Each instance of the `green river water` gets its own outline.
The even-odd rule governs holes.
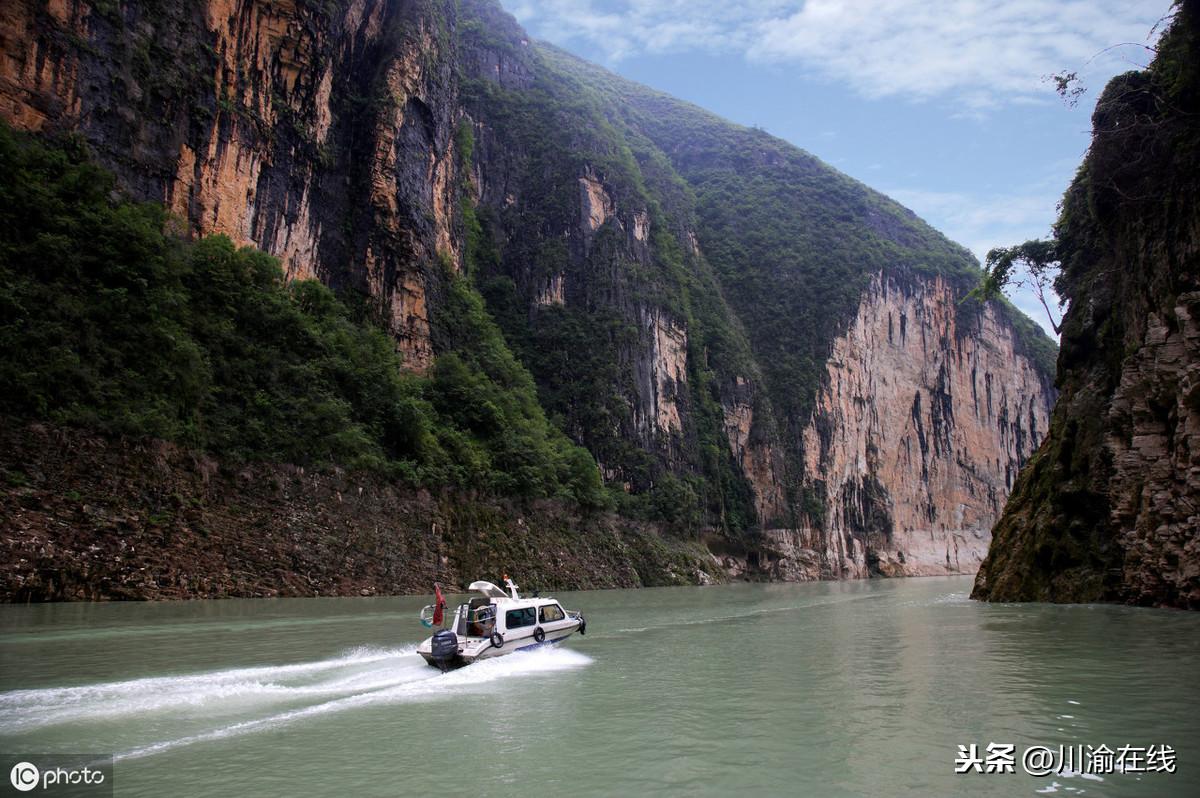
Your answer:
[[[61,752],[115,755],[113,780],[117,796],[590,796],[594,795],[1031,796],[1200,796],[1200,614],[1103,606],[989,605],[968,601],[969,577],[558,593],[565,607],[586,612],[589,632],[558,649],[508,656],[441,675],[412,653],[424,632],[414,617],[427,598],[296,599],[143,604],[72,604],[0,607],[0,751],[12,758]],[[1027,746],[1173,746],[1177,772],[1026,775],[1020,757]],[[954,774],[958,745],[1014,744],[1017,772]]]

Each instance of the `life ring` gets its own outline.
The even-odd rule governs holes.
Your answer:
[[[503,647],[504,643],[504,639],[502,635],[498,632],[494,632],[490,638],[490,642],[492,646],[498,649]]]
[[[540,626],[535,628],[533,635],[534,640],[538,643],[541,643],[545,641],[546,635],[545,631]]]
[[[581,636],[586,634],[586,619],[581,615],[579,618],[580,624],[578,630]]]

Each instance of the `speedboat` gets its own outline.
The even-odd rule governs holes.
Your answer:
[[[581,612],[565,610],[556,599],[538,597],[522,598],[515,583],[505,576],[507,591],[490,582],[478,581],[471,583],[468,589],[479,594],[456,608],[448,628],[441,628],[419,645],[417,651],[428,663],[444,671],[485,659],[560,643],[577,631],[582,635],[586,633],[586,621]],[[435,586],[436,602],[422,609],[420,619],[427,628],[443,624],[445,602],[439,586]]]

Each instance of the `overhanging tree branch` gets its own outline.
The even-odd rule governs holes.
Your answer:
[[[979,283],[967,296],[984,301],[1000,298],[1009,287],[1031,287],[1045,311],[1048,320],[1056,335],[1061,333],[1061,318],[1056,319],[1045,297],[1059,269],[1059,263],[1055,242],[1051,240],[1031,240],[1012,247],[995,248],[987,253],[984,270]],[[1017,270],[1019,266],[1025,274]]]

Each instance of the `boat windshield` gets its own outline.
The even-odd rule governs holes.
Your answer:
[[[548,604],[540,607],[539,614],[539,621],[542,623],[559,621],[565,619],[565,614],[561,607],[557,604]]]

